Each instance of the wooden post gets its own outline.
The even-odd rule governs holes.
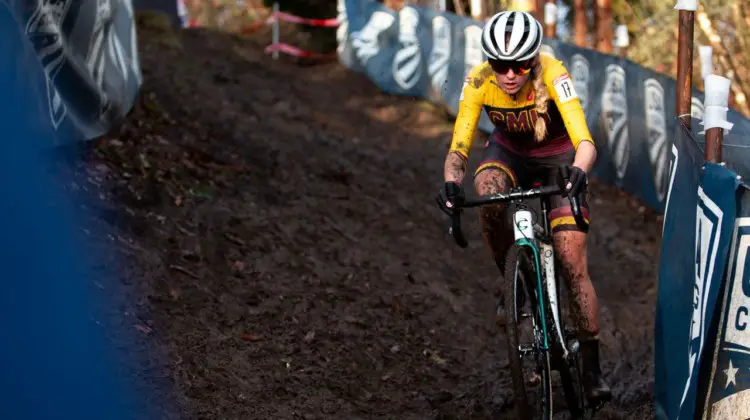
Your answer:
[[[453,0],[455,14],[459,16],[466,16],[464,3],[460,0]]]
[[[723,152],[722,154],[724,129],[730,129],[733,125],[727,121],[726,117],[730,92],[730,79],[721,76],[710,74],[705,78],[705,93],[704,116],[703,123],[705,127],[706,144],[705,153],[705,158],[707,162],[719,163],[723,161]]]
[[[483,0],[471,0],[470,4],[471,14],[472,18],[476,20],[483,21],[484,19]]]
[[[540,9],[536,4],[541,0],[513,0],[510,5],[509,9],[514,10],[526,12],[530,13],[533,16],[540,22],[544,21],[540,13]]]
[[[708,129],[705,134],[706,139],[705,160],[709,162],[718,163],[723,161],[723,155],[722,151],[723,145],[723,129],[715,126],[714,128]]]
[[[555,0],[547,0],[544,6],[544,15],[545,33],[545,37],[553,40],[556,36],[556,29],[557,15],[558,9]]]
[[[697,0],[678,0],[676,7],[679,11],[677,70],[676,115],[680,118],[687,128],[691,127],[692,74],[694,42],[694,32],[695,12],[697,8]]]
[[[534,0],[533,2],[532,0],[534,10],[531,12],[539,22],[544,22],[544,9],[546,2],[546,0]]]
[[[604,53],[610,54],[613,50],[613,42],[612,44],[613,32],[612,0],[596,0],[596,29],[597,33],[596,42],[596,49]]]
[[[587,41],[588,27],[585,6],[585,0],[574,0],[574,44],[580,47],[587,47],[588,45]]]
[[[405,0],[384,0],[383,2],[384,6],[385,6],[395,11],[399,11],[403,8],[405,4]]]
[[[485,0],[485,6],[486,16],[488,17],[492,16],[497,13],[497,2],[494,0]]]

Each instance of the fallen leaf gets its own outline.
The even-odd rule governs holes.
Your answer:
[[[314,339],[315,335],[315,331],[314,330],[310,330],[304,337],[303,340],[304,342],[309,344]]]
[[[152,332],[153,330],[150,328],[149,327],[138,324],[134,325],[135,329],[143,333],[148,334]]]
[[[438,355],[437,351],[433,351],[426,348],[423,352],[424,355],[428,357],[432,362],[442,366],[443,365],[447,363],[447,360],[443,358]]]
[[[253,342],[259,341],[263,338],[259,335],[250,333],[245,333],[240,336],[240,339],[244,341],[248,341]]]

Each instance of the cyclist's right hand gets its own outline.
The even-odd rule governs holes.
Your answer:
[[[451,217],[456,206],[462,204],[465,198],[464,188],[459,184],[450,180],[449,182],[445,182],[439,203],[442,210]]]

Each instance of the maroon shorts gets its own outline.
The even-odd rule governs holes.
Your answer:
[[[557,182],[557,174],[560,166],[573,164],[575,152],[572,148],[564,153],[543,157],[522,157],[512,152],[498,143],[490,141],[486,144],[481,161],[473,176],[487,169],[501,170],[508,175],[512,182],[514,187],[531,188],[537,183],[544,185],[549,185]],[[551,208],[549,214],[551,232],[566,231],[580,231],[574,219],[568,198],[561,196],[554,196],[549,198]],[[581,212],[588,224],[590,219],[587,201],[585,195],[581,199]]]

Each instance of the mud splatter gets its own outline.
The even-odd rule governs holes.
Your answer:
[[[483,206],[480,210],[480,220],[482,229],[482,233],[486,243],[490,249],[501,275],[504,273],[506,253],[513,241],[512,230],[508,222],[506,214],[506,205],[503,204]],[[476,192],[480,195],[485,195],[509,191],[512,185],[512,181],[506,173],[499,169],[490,167],[483,170],[476,174],[474,182]]]
[[[453,180],[461,185],[461,183],[465,175],[467,162],[464,156],[456,152],[448,152],[444,165],[444,180]]]

